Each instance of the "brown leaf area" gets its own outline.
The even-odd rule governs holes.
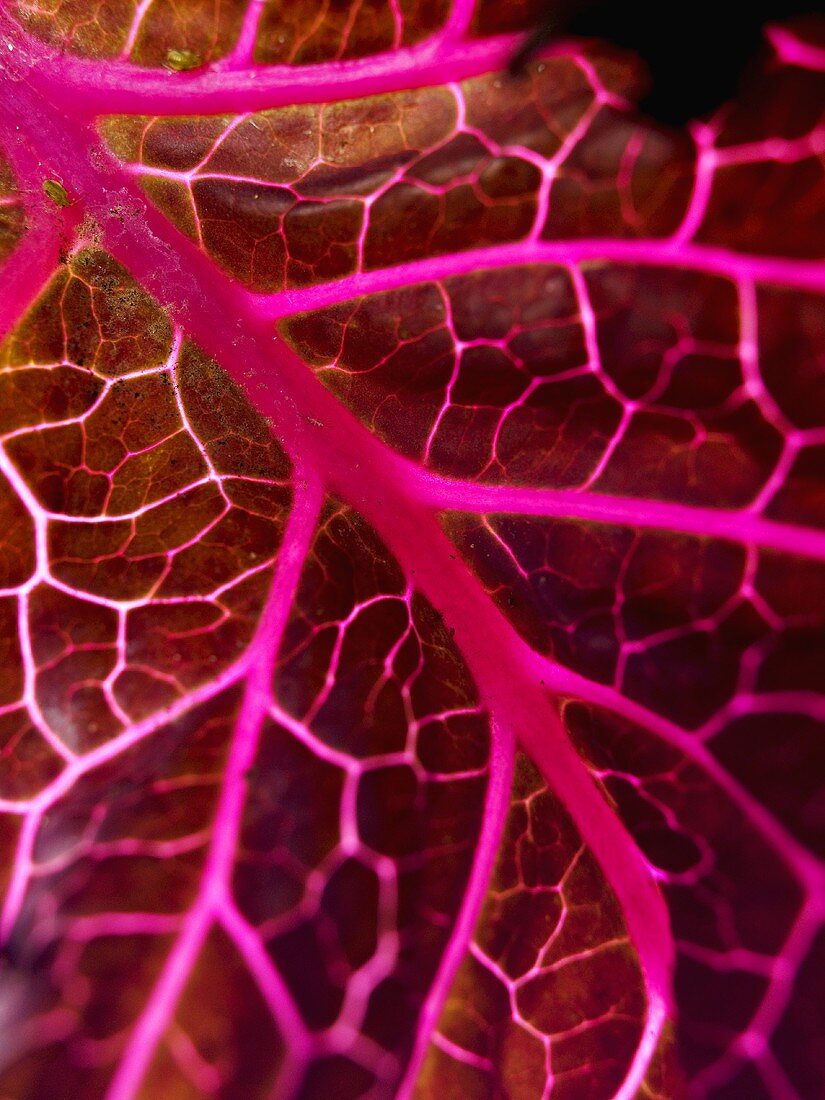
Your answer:
[[[189,50],[203,64],[226,56],[238,36],[249,0],[187,0],[186,4],[171,0],[154,0],[147,6],[131,0],[60,0],[47,4],[36,3],[31,0],[16,0],[16,14],[24,29],[51,44],[60,45],[81,56],[95,58],[116,58],[124,55],[139,65],[160,66],[166,60],[169,50]]]
[[[449,1098],[535,1097],[548,1094],[568,1100],[611,1095],[624,1079],[638,1047],[647,1010],[645,984],[623,922],[620,908],[560,802],[552,795],[528,758],[518,755],[508,815],[496,865],[468,954],[454,981],[417,1084],[416,1097],[445,1096]]]
[[[816,1092],[821,1066],[813,1039],[811,983],[821,964],[817,919],[792,872],[751,818],[752,808],[734,804],[726,795],[728,775],[717,768],[720,757],[748,792],[765,797],[764,771],[781,743],[782,766],[794,804],[770,807],[792,832],[821,852],[822,838],[810,832],[811,810],[816,803],[821,773],[821,730],[793,713],[755,716],[732,723],[708,743],[710,751],[703,764],[630,721],[597,707],[571,702],[562,709],[566,727],[627,828],[659,876],[671,914],[677,950],[675,994],[679,1010],[679,1054],[696,1090],[733,1097],[759,1087],[758,1069],[737,1051],[736,1037],[745,1033],[752,1044],[768,1052],[801,1097]],[[783,950],[796,950],[799,943],[807,950],[789,991],[781,960]],[[740,756],[736,762],[725,752],[737,739]]]
[[[271,0],[265,7],[259,27],[254,57],[260,64],[307,64],[371,56],[401,46],[409,46],[428,38],[444,25],[450,10],[449,0],[401,0],[396,4],[388,4],[382,0],[355,0],[334,4],[327,0],[312,0],[298,4],[288,0]]]
[[[753,1064],[737,1054],[739,1035],[768,1050],[801,1096],[816,1090],[819,1070],[809,1023],[811,976],[818,968],[817,916],[800,883],[798,855],[795,872],[787,853],[795,842],[817,855],[825,850],[821,823],[822,731],[819,713],[825,572],[820,562],[718,539],[537,517],[451,515],[446,524],[484,586],[535,649],[606,689],[604,699],[616,712],[572,702],[563,708],[565,726],[661,883],[677,939],[676,998],[679,1009],[679,1054],[697,1089],[712,1095],[724,1085],[731,1095],[759,1085]],[[790,991],[781,959],[799,951],[800,964]]]
[[[733,541],[561,519],[493,515],[481,518],[451,514],[445,524],[484,585],[532,647],[590,679],[604,683],[684,729],[711,733],[736,713],[734,700],[739,693],[817,692],[821,686],[817,671],[823,625],[821,605],[810,596],[823,591],[825,572],[820,562],[796,562],[789,553],[749,550]]]
[[[481,36],[525,30],[535,25],[547,11],[547,0],[511,0],[507,3],[501,3],[497,0],[476,0],[474,7],[471,25],[471,33]]]
[[[398,567],[369,526],[349,509],[331,503],[325,508],[302,574],[274,675],[273,692],[284,712],[265,734],[251,774],[252,790],[242,833],[234,887],[241,913],[259,930],[301,1011],[313,1029],[332,1027],[341,1011],[350,981],[372,956],[396,957],[364,1001],[364,1037],[395,1053],[408,1049],[423,994],[434,974],[470,868],[486,790],[490,732],[473,685],[440,620],[429,604],[408,587]],[[353,830],[364,848],[353,845]]]
[[[609,105],[634,85],[635,74],[605,51],[595,51],[584,66],[572,58],[552,58],[531,68],[527,86],[497,74],[470,79],[453,88],[428,88],[318,106],[292,106],[239,119],[109,118],[100,123],[106,142],[135,172],[150,199],[225,270],[253,290],[265,292],[310,285],[352,274],[481,246],[534,238],[552,240],[573,233],[622,238],[661,237],[675,230],[685,213],[692,185],[693,145],[684,135],[649,130]]]
[[[110,257],[94,249],[80,249],[54,277],[30,312],[0,348],[0,393],[6,399],[0,419],[11,469],[0,480],[0,572],[7,587],[22,586],[26,594],[21,610],[9,594],[2,644],[7,656],[0,694],[7,705],[23,697],[21,636],[31,653],[33,698],[47,730],[72,751],[87,751],[216,676],[240,656],[252,636],[291,498],[289,463],[265,426],[219,368],[172,328],[160,309]],[[30,784],[4,755],[0,788],[6,797]],[[32,509],[47,516],[36,556]],[[55,766],[41,748],[43,776]]]
[[[449,15],[449,0],[400,0],[392,5],[382,0],[307,0],[297,3],[286,0],[268,0],[260,5],[251,0],[154,0],[145,5],[135,0],[58,0],[44,4],[31,0],[15,0],[15,12],[24,29],[48,43],[61,46],[84,58],[124,58],[141,67],[175,66],[170,50],[187,57],[187,67],[198,68],[231,55],[245,24],[253,20],[252,59],[259,64],[308,64],[341,59],[365,57],[422,41],[440,30]]]
[[[529,104],[511,110],[514,87],[499,79],[465,83],[463,94],[476,113],[473,138],[459,134],[426,159],[439,164],[445,194],[457,195],[471,173],[483,188],[484,166],[472,160],[480,128],[495,143],[499,126],[512,137],[507,156],[538,154],[554,165],[546,209],[528,228],[499,229],[503,239],[526,238],[538,261],[528,267],[479,259],[479,271],[358,297],[291,317],[280,327],[328,388],[395,450],[442,475],[500,484],[588,490],[625,498],[654,499],[714,508],[752,508],[775,520],[825,526],[821,481],[823,465],[822,330],[821,294],[801,287],[780,286],[745,254],[813,259],[825,251],[819,107],[825,96],[825,77],[790,66],[772,65],[720,122],[714,151],[695,159],[689,143],[599,102],[571,59],[555,57],[534,72]],[[443,222],[414,221],[420,208],[405,182],[397,210],[418,227],[414,235],[396,234],[394,254],[404,260],[439,254]],[[449,248],[491,244],[468,199]],[[684,269],[665,253],[671,247],[710,246]],[[549,263],[570,245],[596,239],[580,262]],[[612,82],[608,56],[592,55],[604,86]],[[631,259],[622,258],[620,240],[644,242]],[[522,208],[512,192],[508,216]],[[381,234],[395,232],[388,213]]]
[[[17,973],[20,1000],[8,1024],[6,1050],[17,1054],[3,1059],[2,1089],[13,1096],[49,1095],[58,1079],[71,1094],[86,1095],[105,1090],[116,1060],[146,1004],[196,896],[209,846],[209,831],[221,788],[221,777],[240,700],[239,690],[232,689],[158,729],[153,736],[81,778],[43,816],[31,856],[33,877],[7,953],[4,986],[13,990]],[[209,995],[201,991],[201,1027],[230,1000],[247,1020],[254,1014],[254,1001],[249,1000],[248,982],[228,958],[217,958]],[[214,1034],[205,1047],[219,1067],[235,1043]],[[175,1048],[174,1026],[167,1040]],[[186,998],[178,1010],[187,1013]]]
[[[372,295],[287,319],[280,328],[328,388],[394,449],[440,474],[489,483],[563,489],[586,489],[628,498],[648,498],[721,508],[746,506],[766,489],[784,446],[796,446],[797,427],[816,428],[823,416],[816,378],[820,319],[817,296],[761,287],[758,302],[763,373],[759,379],[741,347],[742,309],[733,279],[669,268],[593,261],[578,272],[562,265],[511,266]],[[819,510],[805,461],[817,463],[818,438],[814,433],[771,506],[787,519],[792,504],[782,509],[783,496],[811,516]],[[798,372],[779,369],[789,340],[797,347]],[[811,379],[801,413],[801,378]],[[770,400],[759,402],[761,384]]]

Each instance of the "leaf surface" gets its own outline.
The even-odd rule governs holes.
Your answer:
[[[405,0],[395,5],[21,3],[3,16],[0,193],[0,819],[4,1015],[0,1089],[14,1096],[161,1096],[630,1098],[815,1096],[824,1082],[816,988],[821,980],[825,554],[823,57],[815,39],[776,29],[765,69],[732,105],[686,131],[666,130],[633,112],[645,78],[631,56],[600,43],[559,44],[521,80],[501,72],[532,7]]]

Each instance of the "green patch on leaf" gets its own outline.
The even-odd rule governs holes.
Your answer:
[[[201,55],[190,49],[182,49],[170,48],[167,53],[163,63],[166,68],[175,71],[190,71],[201,67],[204,63]]]
[[[65,208],[71,205],[72,201],[63,185],[57,181],[52,179],[48,179],[43,182],[43,190],[47,197],[60,207]]]

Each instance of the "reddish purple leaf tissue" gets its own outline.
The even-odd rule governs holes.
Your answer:
[[[762,65],[735,103],[680,132],[634,112],[645,78],[635,59],[600,42],[561,43],[519,79],[502,72],[536,5],[457,0],[8,1],[0,18],[0,929],[0,1095],[26,1100],[232,1097],[517,1100],[810,1100],[825,1093],[822,1008],[825,898],[825,35],[817,22],[770,29]]]

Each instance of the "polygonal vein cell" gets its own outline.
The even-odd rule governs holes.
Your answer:
[[[476,272],[363,297],[286,319],[280,329],[328,388],[396,451],[447,477],[501,485],[584,490],[626,498],[642,498],[712,509],[747,509],[755,515],[816,527],[825,527],[825,513],[815,480],[825,449],[825,409],[818,358],[823,337],[820,294],[764,285],[745,303],[734,279],[671,268],[589,262],[585,266],[534,265]]]
[[[612,687],[651,710],[705,738],[712,737],[724,719],[781,707],[804,714],[822,687],[817,665],[825,625],[820,604],[810,598],[824,590],[825,568],[822,563],[719,539],[556,518],[450,513],[445,524],[482,583],[533,648],[587,678]]]
[[[485,588],[535,651],[547,656],[534,667],[548,683],[591,702],[565,705],[563,722],[664,888],[677,941],[676,993],[680,1060],[698,1089],[745,1088],[755,1071],[742,1042],[768,1051],[803,1096],[819,1078],[814,1044],[787,1039],[805,1020],[810,970],[818,965],[816,939],[822,916],[822,787],[823,656],[825,580],[823,562],[800,556],[716,538],[539,516],[450,514],[444,522]]]
[[[350,1073],[364,1087],[386,1088],[401,1075],[415,1035],[415,1022],[446,945],[474,861],[488,778],[489,731],[472,684],[443,624],[428,603],[411,588],[372,530],[352,511],[330,502],[309,553],[276,666],[273,685],[276,704],[249,775],[250,792],[233,883],[239,909],[266,946],[307,1025],[321,1043],[351,1031],[359,1038],[337,1057],[320,1057],[311,1067],[301,1095],[319,1095]]]

